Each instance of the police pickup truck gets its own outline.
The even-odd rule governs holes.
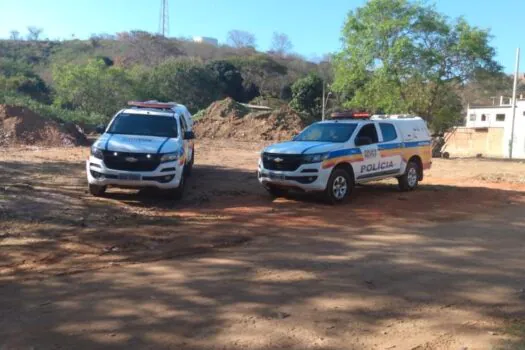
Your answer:
[[[186,176],[190,175],[194,161],[194,148],[191,115],[185,106],[175,103],[163,103],[155,101],[139,102],[129,101],[130,108],[120,110],[112,119],[106,128],[99,131],[103,133],[91,148],[91,153],[86,163],[86,170],[90,193],[95,196],[102,196],[108,187],[140,188],[151,187],[168,191],[176,199],[182,198]]]
[[[283,196],[289,190],[298,190],[308,192],[323,192],[326,199],[332,203],[342,202],[350,195],[355,184],[393,177],[397,178],[401,190],[408,191],[415,189],[423,177],[423,171],[431,167],[431,139],[425,121],[419,117],[404,115],[375,115],[371,117],[363,113],[348,115],[312,124],[291,141],[272,145],[262,150],[258,168],[258,178],[263,187],[273,196]]]

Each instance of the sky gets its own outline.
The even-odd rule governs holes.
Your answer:
[[[216,38],[224,44],[228,31],[235,29],[248,31],[256,35],[258,50],[268,50],[273,32],[281,32],[288,35],[293,45],[293,51],[313,60],[329,53],[337,52],[341,48],[340,33],[349,10],[363,5],[365,0],[168,0],[169,6],[170,36],[179,37],[207,36]],[[153,32],[158,31],[161,0],[0,0],[0,38],[8,38],[11,30],[16,30],[25,35],[27,26],[35,26],[43,29],[42,37],[52,39],[86,38],[95,33],[113,33],[138,29]],[[525,12],[525,0],[438,0],[430,3],[435,3],[438,10],[451,18],[462,16],[471,24],[491,31],[493,38],[491,43],[497,50],[496,58],[508,73],[514,71],[516,46],[525,50],[525,32],[522,25]],[[525,70],[525,59],[520,59],[520,70]]]

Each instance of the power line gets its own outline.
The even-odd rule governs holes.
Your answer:
[[[168,0],[161,0],[161,7],[159,19],[159,34],[165,37],[169,36],[169,7]]]

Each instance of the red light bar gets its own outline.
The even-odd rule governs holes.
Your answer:
[[[336,119],[340,118],[343,119],[363,119],[370,118],[370,114],[365,112],[355,112],[348,111],[344,112],[335,112],[331,114],[331,118]]]
[[[176,104],[174,103],[151,102],[132,101],[128,101],[128,105],[130,106],[146,108],[163,109],[170,109],[176,106]]]

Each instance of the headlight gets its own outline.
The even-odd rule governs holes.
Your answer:
[[[303,163],[319,163],[327,159],[329,155],[329,153],[322,153],[320,154],[315,154],[307,155],[303,156]]]
[[[176,161],[179,159],[179,152],[175,152],[173,153],[169,153],[162,155],[161,159],[161,163]]]
[[[91,155],[96,158],[101,159],[103,159],[104,158],[102,150],[94,146],[92,146],[91,149]]]

